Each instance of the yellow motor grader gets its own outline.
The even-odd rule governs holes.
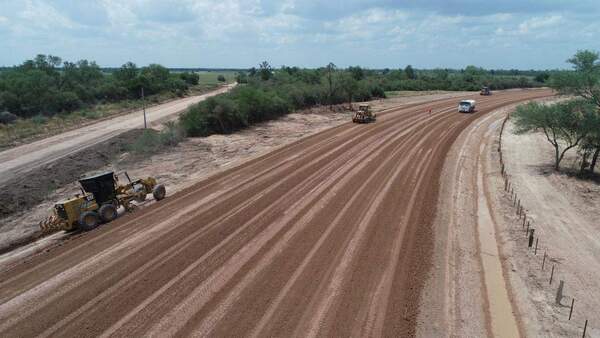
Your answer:
[[[59,230],[73,230],[78,229],[86,231],[93,229],[101,223],[107,223],[117,218],[118,214],[117,210],[122,205],[127,212],[136,208],[132,201],[143,202],[146,198],[147,194],[152,193],[155,200],[160,201],[166,196],[166,190],[164,185],[158,184],[155,178],[151,177],[144,179],[131,180],[126,171],[117,175],[113,172],[108,172],[81,179],[79,181],[82,194],[77,194],[72,198],[56,203],[50,216],[39,224],[44,233]],[[124,175],[128,181],[123,184],[119,182],[119,175]]]
[[[352,122],[357,123],[365,123],[374,122],[376,119],[376,114],[372,113],[369,105],[359,105],[359,109],[358,110],[354,115],[352,119]]]

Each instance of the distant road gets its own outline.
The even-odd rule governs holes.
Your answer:
[[[14,177],[37,167],[50,163],[83,149],[135,128],[140,128],[144,126],[142,110],[138,110],[127,114],[121,115],[79,128],[0,152],[0,185]],[[229,91],[234,85],[233,84],[202,95],[188,97],[147,108],[146,113],[149,125],[154,126],[167,119],[174,117],[191,105],[216,95]]]

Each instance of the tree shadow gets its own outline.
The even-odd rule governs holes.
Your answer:
[[[588,171],[582,173],[580,170],[572,167],[561,167],[559,171],[555,171],[553,164],[542,164],[538,165],[529,165],[528,168],[531,169],[536,173],[541,176],[547,177],[553,174],[568,176],[577,180],[589,182],[593,182],[600,185],[600,173],[596,172],[592,173]]]

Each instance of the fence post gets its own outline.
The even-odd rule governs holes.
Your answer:
[[[545,262],[547,254],[546,250],[545,252],[544,250],[543,262],[542,263],[542,267],[541,269],[543,272],[544,268]]]
[[[553,278],[553,277],[555,266],[553,263],[552,267],[550,279],[549,283],[551,286]]]
[[[557,305],[561,305],[561,301],[563,297],[564,280],[560,280],[559,285],[556,296],[555,301]]]
[[[588,324],[588,320],[586,319],[584,326],[583,333],[582,337],[585,338],[586,334],[587,324]]]
[[[575,299],[573,297],[570,309],[569,317],[568,320],[571,320],[573,310],[574,304]]]
[[[533,229],[530,229],[529,233],[529,237],[528,246],[530,249],[533,245],[533,242],[535,229],[531,228]]]

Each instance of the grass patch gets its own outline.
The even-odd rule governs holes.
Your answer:
[[[165,125],[163,130],[159,131],[152,129],[146,129],[139,138],[138,138],[127,148],[131,153],[141,155],[147,155],[159,152],[169,147],[175,146],[184,139],[184,134],[177,124],[172,121],[168,121]]]
[[[217,80],[220,74],[226,79],[225,83],[231,83],[235,81],[236,72],[232,71],[201,71],[196,73],[199,75],[199,85],[215,85],[222,84],[224,83]]]

